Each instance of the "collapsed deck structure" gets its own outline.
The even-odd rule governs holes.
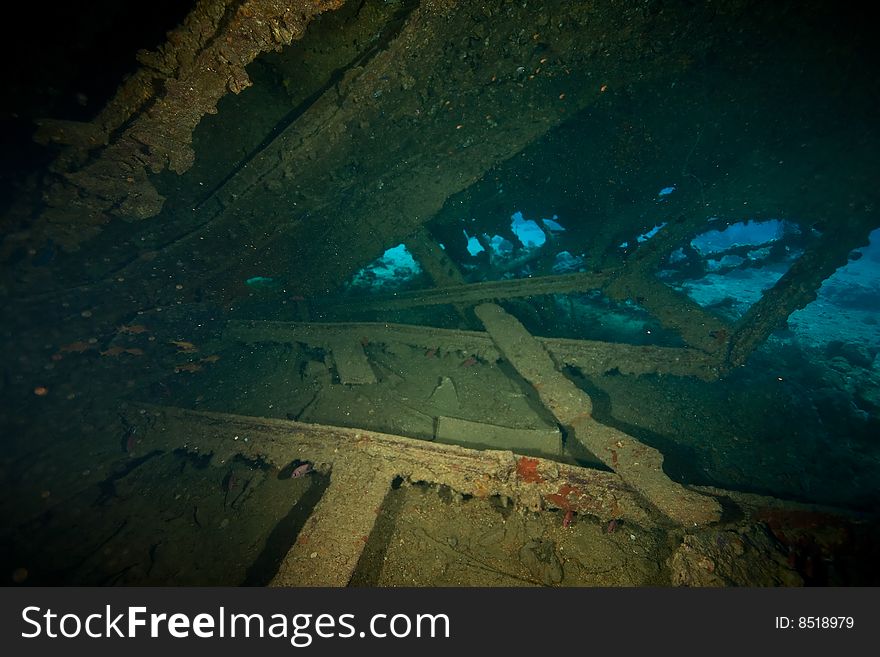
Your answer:
[[[142,406],[165,427],[149,429],[157,448],[198,450],[222,461],[236,452],[282,465],[298,457],[328,471],[333,482],[277,573],[276,584],[347,584],[375,518],[351,507],[379,508],[394,477],[441,483],[473,496],[503,495],[530,509],[553,508],[634,522],[705,526],[721,519],[720,493],[685,486],[666,475],[660,451],[593,417],[591,396],[565,376],[567,366],[591,374],[656,375],[718,380],[742,365],[792,313],[814,300],[820,286],[880,224],[876,208],[876,128],[835,118],[841,105],[860,117],[872,101],[854,91],[858,44],[840,47],[832,61],[809,59],[809,87],[818,91],[810,111],[828,117],[823,132],[807,128],[774,69],[813,36],[784,5],[745,2],[678,8],[652,3],[465,3],[436,0],[355,3],[338,0],[201,0],[159,51],[138,54],[141,67],[91,123],[43,120],[35,137],[59,154],[40,180],[42,203],[15,205],[5,219],[3,290],[20,326],[49,305],[75,326],[87,308],[89,321],[117,325],[147,310],[207,303],[234,309],[248,304],[251,277],[270,277],[278,286],[250,316],[225,322],[226,342],[306,344],[326,351],[341,385],[371,386],[382,376],[363,349],[369,343],[398,343],[506,362],[559,426],[551,431],[524,432],[447,415],[434,417],[434,443],[356,429]],[[717,229],[745,219],[784,218],[800,227],[805,247],[789,269],[735,324],[706,309],[656,277],[671,253],[705,231],[708,217]],[[463,226],[475,233],[537,198],[580,219],[563,244],[586,258],[583,272],[469,283],[455,241]],[[636,304],[680,340],[678,347],[534,336],[516,316],[516,300],[566,293],[597,293],[612,301]],[[434,287],[354,299],[341,288],[354,272],[400,242],[414,255]],[[457,328],[359,320],[357,315],[443,308]],[[564,443],[577,443],[605,466],[600,470],[558,463]],[[206,428],[220,423],[261,435],[247,444],[226,442]],[[624,251],[619,245],[662,223],[656,236]],[[672,179],[677,192],[659,204],[655,188]],[[315,550],[334,552],[322,571],[313,568]],[[747,85],[739,57],[750,55]],[[521,449],[536,451],[551,459],[522,456]]]

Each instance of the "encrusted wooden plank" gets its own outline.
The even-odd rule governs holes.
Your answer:
[[[498,495],[512,500],[516,506],[535,511],[546,508],[561,508],[595,516],[603,520],[624,519],[643,526],[655,526],[658,520],[637,493],[614,473],[575,466],[541,458],[519,456],[508,450],[481,450],[350,428],[311,424],[281,419],[254,417],[143,404],[130,409],[130,420],[142,431],[144,449],[182,450],[211,455],[210,464],[219,467],[237,455],[262,461],[281,468],[295,459],[312,462],[319,472],[330,472],[341,459],[364,459],[375,472],[388,470],[409,481],[442,484],[462,493],[482,497]]]
[[[370,310],[392,310],[434,305],[451,304],[471,304],[493,299],[524,297],[547,294],[561,294],[588,290],[599,289],[608,278],[608,273],[578,273],[544,276],[535,278],[480,282],[471,284],[449,285],[423,290],[417,290],[373,297],[359,302],[352,299],[329,298],[322,301],[319,306],[325,311],[337,311],[341,313]]]
[[[250,320],[230,320],[224,330],[224,338],[238,340],[249,343],[262,342],[292,343],[297,342],[329,348],[333,339],[344,336],[366,343],[384,344],[398,342],[426,349],[435,348],[442,352],[457,351],[477,356],[491,363],[501,356],[488,333],[388,323],[306,323]],[[719,359],[696,349],[612,343],[598,341],[535,337],[558,362],[577,367],[588,374],[604,374],[613,370],[623,374],[667,374],[681,376],[693,376],[706,380],[718,379]]]
[[[474,310],[493,338],[505,357],[534,388],[547,408],[562,424],[570,429],[572,435],[596,456],[620,475],[622,479],[642,494],[669,518],[686,525],[704,524],[720,519],[721,509],[716,500],[689,490],[668,478],[662,468],[663,456],[659,451],[614,428],[599,423],[592,418],[592,403],[590,397],[559,372],[550,356],[541,344],[531,336],[519,321],[495,304],[482,304]]]
[[[364,351],[361,343],[354,339],[335,338],[330,342],[329,347],[332,353],[337,372],[341,383],[358,385],[376,383],[377,379]]]
[[[452,417],[440,416],[437,420],[435,439],[476,448],[509,449],[522,453],[539,453],[545,456],[556,457],[562,455],[562,435],[557,427],[549,427],[541,429],[529,428],[513,428]]]
[[[330,474],[330,484],[288,552],[271,584],[275,586],[344,586],[350,580],[394,477],[445,485],[457,491],[483,498],[496,495],[512,500],[517,507],[533,510],[553,508],[596,516],[602,520],[623,519],[645,527],[657,526],[658,518],[627,485],[614,474],[496,450],[482,451],[354,429],[315,425],[270,418],[259,418],[148,405],[130,409],[132,421],[142,427],[144,448],[168,450],[180,449],[211,455],[210,464],[219,467],[237,455],[260,460],[281,468],[296,459],[310,461],[319,472]]]
[[[442,352],[457,351],[477,356],[486,361],[498,360],[500,354],[485,332],[452,330],[401,324],[341,322],[337,323],[309,323],[251,320],[230,320],[226,324],[223,334],[225,339],[239,340],[246,343],[267,342],[288,343],[297,342],[330,349],[334,339],[356,339],[362,344],[375,343],[379,344],[396,343],[408,344],[425,349],[435,348]]]

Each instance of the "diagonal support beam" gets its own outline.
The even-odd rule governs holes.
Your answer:
[[[608,275],[601,273],[580,273],[545,276],[539,278],[481,282],[472,284],[452,285],[424,290],[418,290],[377,297],[361,302],[350,300],[332,299],[325,305],[319,306],[320,310],[326,312],[332,311],[347,312],[382,310],[395,310],[434,305],[453,304],[474,304],[484,301],[496,299],[524,297],[548,294],[561,294],[601,288]]]
[[[710,354],[716,354],[722,351],[731,332],[731,328],[723,321],[704,309],[690,298],[653,278],[636,276],[625,276],[611,282],[603,291],[612,299],[619,301],[631,300],[643,307],[665,327],[677,332],[687,344]]]
[[[843,230],[836,230],[815,241],[790,268],[746,313],[737,324],[731,338],[726,367],[731,368],[743,365],[751,353],[767,340],[772,332],[781,327],[793,312],[804,307],[817,298],[818,291],[824,281],[838,269],[846,264],[852,251],[869,243],[870,228],[864,226]]]
[[[412,255],[429,275],[436,286],[463,285],[465,281],[459,270],[457,265],[441,247],[435,241],[426,227],[422,226],[406,241],[406,246]],[[467,314],[468,304],[457,303],[452,305],[458,314],[466,323],[470,321]]]
[[[655,449],[641,443],[624,432],[597,422],[592,416],[592,402],[589,396],[557,370],[555,364],[543,346],[531,336],[519,321],[495,304],[482,304],[474,310],[502,353],[524,379],[532,385],[545,405],[561,424],[569,429],[574,438],[612,469],[628,484],[634,488],[668,517],[684,525],[705,524],[717,521],[722,513],[716,500],[687,489],[667,477],[663,470],[663,455]]]

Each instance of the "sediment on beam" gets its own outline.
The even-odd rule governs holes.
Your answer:
[[[329,349],[335,340],[353,338],[364,344],[374,343],[378,344],[401,343],[426,349],[436,348],[443,352],[461,352],[477,356],[486,361],[496,361],[501,356],[489,337],[484,332],[445,329],[388,323],[308,323],[250,320],[231,320],[226,323],[223,333],[224,340],[236,340],[246,343],[272,342],[281,344],[298,343]]]
[[[49,237],[69,251],[99,232],[102,225],[117,217],[130,222],[158,215],[165,201],[149,177],[167,168],[179,174],[189,169],[194,160],[192,133],[205,115],[217,112],[217,102],[229,92],[238,93],[252,84],[245,67],[262,53],[278,49],[302,37],[309,22],[323,12],[339,8],[344,0],[300,0],[296,11],[271,0],[220,0],[199,2],[181,26],[170,32],[168,41],[156,52],[141,51],[137,56],[141,66],[91,124],[85,124],[78,130],[83,135],[59,156],[53,168],[63,173],[45,194],[46,204],[32,229],[34,242]],[[58,131],[70,130],[70,123],[47,122],[35,137],[41,143],[53,143],[62,138]]]
[[[358,385],[376,383],[376,376],[364,352],[362,343],[356,338],[352,336],[347,339],[337,338],[331,341],[329,346],[338,375],[341,383]]]
[[[686,526],[706,524],[720,520],[721,508],[716,500],[687,489],[667,477],[662,468],[663,456],[659,451],[641,443],[631,436],[614,428],[601,424],[592,418],[592,402],[589,396],[558,371],[551,357],[540,343],[531,336],[519,321],[495,304],[482,304],[475,309],[476,315],[483,323],[504,356],[527,382],[531,384],[546,407],[571,433],[574,438],[612,469],[629,485],[639,492],[669,518]]]
[[[451,304],[475,304],[487,300],[553,294],[561,294],[599,289],[608,276],[604,273],[575,273],[517,280],[493,281],[462,285],[454,285],[379,296],[360,302],[349,299],[328,299],[318,306],[322,312],[338,311],[344,313],[355,311],[396,310],[434,305]]]
[[[440,287],[447,286],[464,285],[465,281],[455,263],[443,249],[435,241],[426,227],[422,226],[412,235],[407,239],[405,243],[410,253],[428,274],[436,286]],[[470,321],[467,314],[468,304],[458,303],[452,305],[460,317],[466,322]]]
[[[276,574],[269,584],[274,587],[314,586],[344,587],[349,583],[379,515],[380,510],[394,477],[393,471],[373,468],[373,464],[364,460],[339,458],[334,464],[330,476],[330,483],[293,545],[283,559]]]
[[[349,581],[371,533],[393,479],[400,476],[410,481],[445,485],[458,492],[479,497],[502,496],[520,507],[536,511],[551,508],[593,515],[602,520],[623,519],[648,528],[663,523],[616,474],[587,469],[538,458],[518,457],[508,451],[482,451],[348,428],[314,425],[277,419],[204,412],[142,404],[130,409],[130,417],[150,450],[182,450],[210,456],[210,466],[219,467],[238,455],[281,468],[296,460],[310,461],[317,471],[330,475],[330,483],[282,562],[271,586],[345,586]]]
[[[690,298],[653,278],[633,277],[628,276],[616,279],[602,290],[610,298],[621,302],[629,300],[638,304],[651,314],[665,327],[677,332],[688,345],[710,354],[722,354],[733,329],[727,323],[704,309]]]
[[[179,449],[211,455],[210,465],[219,467],[238,455],[282,468],[296,459],[313,463],[319,472],[330,472],[339,460],[363,459],[374,470],[388,471],[409,481],[442,484],[462,493],[478,497],[505,496],[520,507],[535,511],[548,508],[562,508],[592,515],[604,520],[620,518],[645,526],[656,526],[659,520],[637,493],[614,473],[575,466],[537,457],[522,457],[505,450],[479,450],[358,429],[312,424],[280,419],[197,411],[167,406],[139,404],[131,407],[130,418],[143,432],[144,443],[149,449],[172,450]],[[249,438],[236,440],[235,436]]]
[[[737,324],[731,336],[729,353],[727,357],[726,369],[743,365],[753,351],[762,345],[773,331],[781,327],[793,312],[804,307],[817,298],[818,291],[824,281],[849,261],[849,256],[852,251],[868,244],[870,229],[864,226],[858,226],[849,230],[837,230],[822,237],[811,244],[782,277],[753,304]]]
[[[500,353],[489,335],[485,332],[469,331],[386,323],[306,323],[248,320],[232,320],[227,322],[223,335],[224,339],[241,341],[247,343],[271,342],[280,343],[300,343],[331,349],[334,339],[353,338],[362,343],[402,343],[425,349],[437,348],[442,352],[456,351],[477,356],[483,360],[493,362],[500,358]],[[701,351],[693,349],[612,343],[597,341],[535,337],[550,353],[556,362],[575,367],[587,374],[604,374],[614,371],[626,375],[653,374],[696,377],[705,380],[718,379],[718,364],[715,358]]]

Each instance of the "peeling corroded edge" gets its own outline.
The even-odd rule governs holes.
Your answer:
[[[144,67],[127,83],[94,122],[81,128],[90,137],[84,141],[71,133],[71,125],[47,122],[37,136],[40,141],[93,145],[100,134],[107,145],[93,161],[81,167],[82,151],[73,147],[63,154],[53,167],[62,177],[46,192],[47,209],[38,217],[33,231],[37,239],[46,231],[65,249],[74,250],[114,216],[133,221],[154,216],[161,210],[164,200],[147,177],[149,172],[158,173],[167,168],[179,174],[189,169],[193,162],[192,133],[205,114],[216,113],[217,102],[229,92],[238,93],[252,84],[244,68],[261,53],[279,49],[302,37],[309,22],[320,13],[340,7],[345,0],[202,0],[181,26],[169,33],[168,42],[155,53],[139,53],[138,58]],[[157,85],[163,90],[154,96],[152,89]]]
[[[398,342],[427,349],[438,348],[441,352],[458,351],[477,356],[487,361],[494,361],[500,359],[500,353],[486,332],[470,331],[388,323],[349,322],[339,323],[265,321],[257,320],[231,320],[226,323],[223,335],[225,339],[235,339],[246,343],[265,342],[291,343],[298,342],[320,346],[328,346],[334,336],[347,336],[365,343],[379,343]],[[707,381],[717,380],[719,371],[717,358],[694,349],[570,339],[535,337],[558,362],[576,367],[588,374],[603,374],[614,369],[623,374],[664,374],[680,376],[694,376]]]
[[[624,519],[645,527],[667,523],[643,499],[614,473],[584,468],[539,458],[521,457],[510,451],[478,450],[358,429],[311,424],[272,418],[261,418],[222,413],[195,411],[173,407],[138,404],[129,411],[131,421],[149,417],[144,438],[150,448],[170,450],[179,449],[212,455],[211,464],[220,467],[237,455],[258,459],[280,468],[295,459],[312,461],[318,471],[330,472],[338,459],[362,459],[372,463],[371,468],[393,471],[395,475],[410,481],[445,485],[460,493],[482,498],[497,496],[509,498],[519,508],[535,511],[554,508],[595,516],[601,520]]]

